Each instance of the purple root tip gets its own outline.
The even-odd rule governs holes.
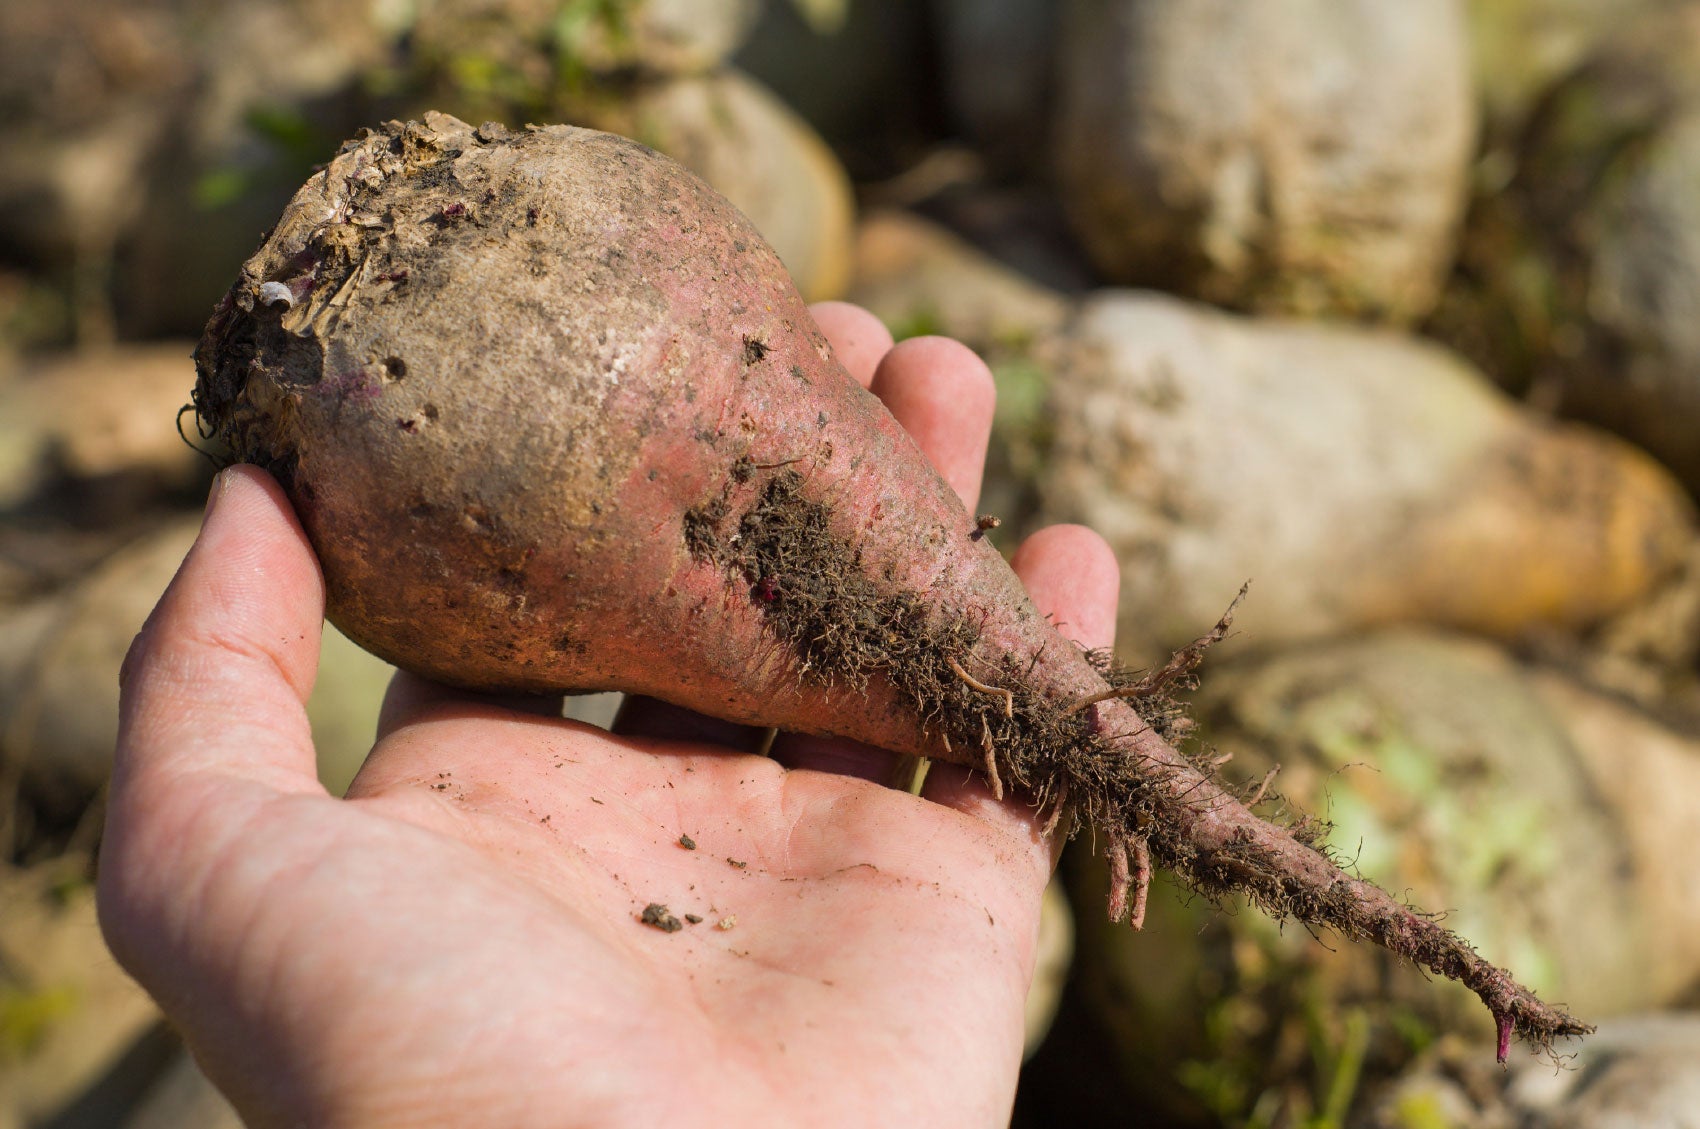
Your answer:
[[[1497,1027],[1497,1062],[1502,1065],[1507,1061],[1511,1037],[1514,1026],[1513,1017],[1508,1013],[1503,1013],[1495,1016]]]

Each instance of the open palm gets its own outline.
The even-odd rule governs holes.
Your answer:
[[[313,681],[323,597],[317,565],[276,484],[252,468],[222,474],[202,536],[126,663],[124,720],[101,870],[101,917],[113,950],[181,1026],[207,1070],[253,1125],[999,1124],[1007,1119],[1022,1043],[1022,1005],[1033,967],[1039,900],[1053,857],[1025,803],[995,800],[971,773],[935,768],[921,797],[887,787],[892,756],[847,743],[781,735],[769,756],[755,755],[763,735],[645,701],[629,702],[612,734],[536,712],[537,703],[498,703],[399,676],[385,705],[379,742],[344,801],[318,787],[303,703]],[[933,338],[897,346],[860,310],[829,304],[816,314],[850,371],[878,391],[945,475],[972,504],[989,427],[991,380],[966,349]],[[1108,643],[1116,571],[1101,541],[1074,527],[1035,536],[1015,560],[1036,601],[1088,646]]]

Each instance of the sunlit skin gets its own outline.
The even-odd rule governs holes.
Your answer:
[[[320,788],[304,705],[316,673],[324,587],[312,552],[275,482],[251,467],[220,475],[200,539],[126,660],[122,722],[100,873],[100,918],[111,948],[184,1032],[202,1065],[253,1126],[1006,1125],[1013,1098],[1043,890],[1058,846],[1039,832],[1045,815],[1018,796],[997,802],[977,774],[935,765],[919,798],[890,787],[895,756],[848,742],[780,735],[769,759],[755,755],[763,734],[646,701],[628,701],[611,733],[557,718],[559,702],[493,701],[398,675],[383,706],[378,743],[343,801]],[[990,373],[965,347],[934,337],[893,344],[876,319],[852,306],[827,302],[814,313],[850,373],[878,394],[971,508],[977,499],[994,400]],[[1087,529],[1060,526],[1037,533],[1016,552],[1014,566],[1037,604],[1084,647],[1109,645],[1118,571],[1106,545]],[[704,919],[669,934],[638,921],[651,901]]]

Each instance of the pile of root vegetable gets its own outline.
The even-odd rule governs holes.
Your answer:
[[[1456,1127],[1653,1124],[1679,1097],[1700,960],[1700,579],[1700,350],[1689,327],[1700,158],[1700,2],[1635,0],[1606,15],[1555,2],[1355,0],[1326,19],[1301,0],[1244,11],[1171,3],[626,2],[602,6],[433,4],[373,15],[311,0],[264,0],[201,19],[166,1],[69,13],[29,0],[0,13],[7,147],[21,154],[0,183],[0,863],[10,914],[0,914],[0,1094],[0,1125],[58,1118],[150,1053],[125,1124],[220,1125],[218,1100],[101,953],[80,955],[123,650],[188,544],[212,462],[257,462],[283,481],[326,568],[332,623],[312,715],[329,783],[346,782],[366,749],[390,662],[469,688],[645,694],[742,723],[835,734],[971,767],[1071,839],[1052,898],[1016,1124],[1093,1123],[1132,1102],[1169,1126],[1412,1126],[1413,1109],[1443,1109]],[[877,403],[839,369],[803,300],[855,300],[902,336],[950,334],[988,358],[1000,395],[980,528]],[[999,553],[1058,520],[1100,530],[1124,570],[1116,653],[1084,654],[1036,614]],[[1578,1065],[1557,1100],[1506,1056],[1513,1033]]]

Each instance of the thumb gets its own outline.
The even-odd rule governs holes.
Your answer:
[[[224,470],[214,482],[202,531],[176,576],[132,646],[121,673],[120,729],[110,801],[115,809],[146,803],[191,778],[262,783],[283,791],[317,790],[315,759],[304,705],[316,675],[324,601],[324,583],[306,537],[275,480],[255,467],[239,466]]]
[[[287,855],[254,849],[265,811],[300,811],[299,804],[273,802],[325,795],[316,778],[314,751],[304,705],[315,677],[324,600],[321,574],[301,528],[276,482],[254,467],[232,467],[216,478],[199,538],[131,648],[121,673],[120,725],[98,872],[99,913],[105,938],[122,965],[181,1019],[216,995],[210,986],[233,974],[226,965],[242,946],[229,944],[229,923],[253,920],[253,888],[264,889]]]

